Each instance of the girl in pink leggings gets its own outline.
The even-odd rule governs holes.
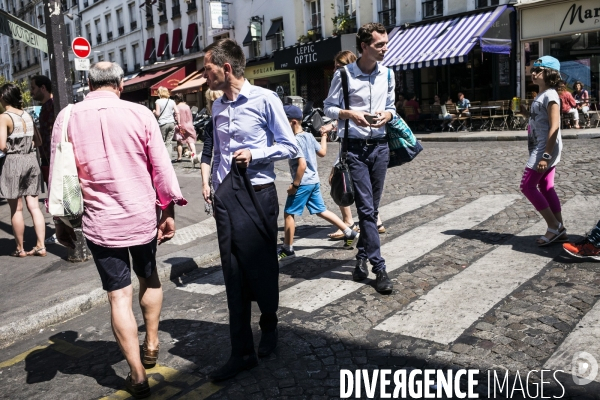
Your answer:
[[[530,109],[528,144],[530,156],[525,169],[521,183],[521,191],[528,199],[545,220],[548,227],[545,235],[541,236],[536,242],[540,246],[545,246],[557,241],[567,241],[566,230],[563,224],[560,201],[554,188],[555,167],[560,160],[562,145],[560,126],[560,102],[558,94],[555,89],[560,81],[560,64],[554,57],[545,56],[534,62],[531,72],[533,83],[538,85],[540,89],[539,94],[534,100]]]

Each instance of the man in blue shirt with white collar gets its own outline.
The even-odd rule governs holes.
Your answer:
[[[385,27],[378,23],[369,23],[362,26],[357,33],[356,45],[362,55],[356,62],[345,67],[348,75],[349,103],[349,110],[345,110],[340,69],[334,75],[328,96],[324,103],[325,113],[330,118],[349,121],[349,134],[348,163],[355,189],[355,198],[361,235],[357,245],[358,250],[356,266],[352,276],[355,281],[363,280],[370,274],[366,262],[368,258],[376,277],[376,290],[382,293],[392,292],[393,286],[386,272],[385,261],[381,255],[379,235],[377,225],[378,209],[384,184],[389,156],[389,150],[386,138],[385,124],[396,117],[395,102],[395,78],[393,73],[380,63],[383,59],[387,49],[388,37]],[[345,137],[345,123],[341,121],[338,125],[338,136]]]
[[[211,90],[222,90],[225,94],[212,105],[214,132],[214,155],[212,179],[215,192],[231,170],[233,161],[238,167],[246,168],[246,174],[250,179],[256,198],[262,209],[270,235],[276,242],[279,208],[275,184],[274,161],[296,157],[298,146],[279,97],[272,91],[251,85],[244,77],[245,57],[242,48],[232,39],[222,39],[204,49],[204,75]],[[261,269],[261,265],[252,264],[253,260],[243,260],[235,262],[223,263],[230,316],[230,332],[232,348],[231,357],[225,365],[210,374],[211,381],[219,381],[231,378],[240,372],[257,366],[251,327],[251,300],[256,297],[257,290],[275,294],[273,298],[257,300],[261,311],[260,324],[262,335],[258,351],[259,357],[267,356],[276,348],[278,337],[276,311],[278,307],[278,286],[277,275],[271,280],[273,271]],[[219,242],[229,243],[232,237],[243,237],[244,232],[234,231],[238,228],[233,220],[229,227],[233,232],[218,230]],[[250,267],[264,274],[260,288],[253,287],[249,282]],[[276,243],[273,249],[274,264],[277,265]],[[266,245],[260,245],[267,247],[262,254],[268,254],[271,248]],[[252,237],[248,237],[248,246],[253,246]],[[231,258],[238,253],[232,251]]]

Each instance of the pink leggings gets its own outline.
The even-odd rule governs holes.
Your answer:
[[[560,201],[554,188],[555,166],[542,174],[530,168],[526,168],[523,175],[520,187],[521,191],[538,211],[544,210],[549,207],[553,213],[557,213],[561,211]]]

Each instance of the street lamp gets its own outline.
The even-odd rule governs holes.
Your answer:
[[[78,19],[82,19],[82,16],[80,14],[76,13],[68,13],[64,15],[71,20],[74,20],[74,16],[76,16],[80,18]]]

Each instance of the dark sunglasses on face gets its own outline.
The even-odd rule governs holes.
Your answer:
[[[531,69],[531,73],[533,73],[537,74],[543,71],[545,69],[542,67],[534,67]]]

